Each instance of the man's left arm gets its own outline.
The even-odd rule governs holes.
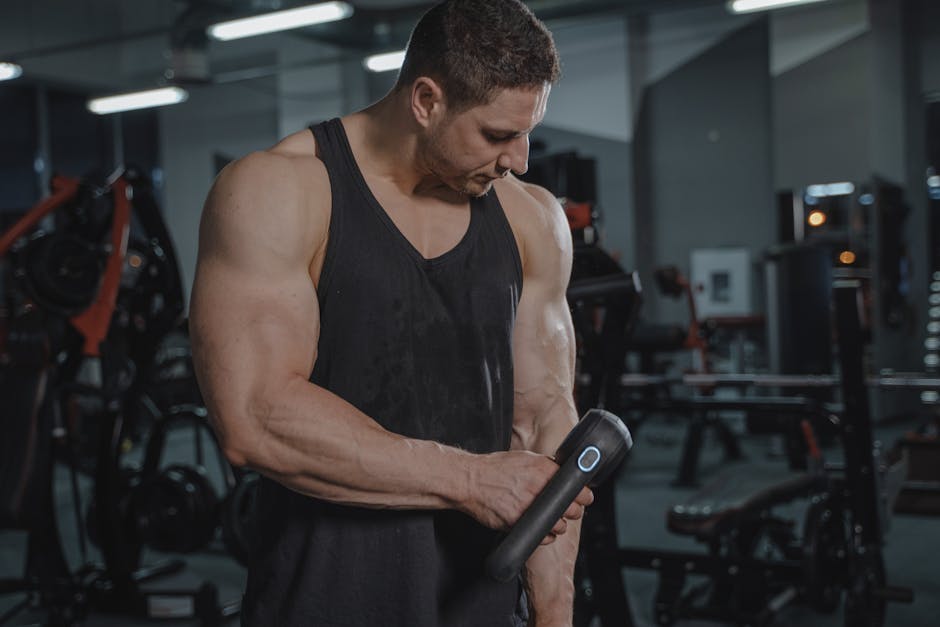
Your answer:
[[[575,359],[575,340],[572,322],[565,295],[572,264],[572,242],[569,228],[562,209],[555,198],[544,189],[525,184],[530,199],[535,199],[523,239],[524,281],[513,336],[514,372],[514,415],[512,448],[529,450],[551,456],[578,420],[573,394]],[[525,574],[530,607],[534,613],[529,624],[535,627],[568,627],[572,622],[574,595],[573,575],[580,534],[580,511],[571,519],[570,509],[561,523],[563,533],[556,535],[554,542],[542,543],[526,563]]]

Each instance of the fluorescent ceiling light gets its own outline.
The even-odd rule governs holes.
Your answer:
[[[225,41],[286,30],[345,19],[353,14],[353,7],[345,2],[332,1],[286,10],[267,13],[251,17],[227,21],[210,26],[207,30],[209,36],[215,39]]]
[[[15,79],[22,74],[22,67],[16,64],[4,62],[0,62],[0,81]]]
[[[823,1],[825,0],[731,0],[728,4],[729,10],[735,13],[745,13],[785,7]]]
[[[366,58],[363,63],[366,68],[374,72],[382,72],[399,69],[404,61],[405,54],[405,50],[398,51],[374,55]]]
[[[89,100],[86,107],[95,114],[107,114],[125,111],[169,105],[183,102],[188,99],[188,94],[185,90],[178,87],[163,88],[115,95]]]
[[[809,186],[806,191],[809,196],[818,197],[823,197],[845,195],[852,194],[855,190],[854,184],[847,182],[835,183]]]

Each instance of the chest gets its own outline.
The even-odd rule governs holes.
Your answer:
[[[453,203],[430,199],[416,200],[412,197],[406,197],[390,186],[374,181],[368,181],[371,191],[381,209],[404,239],[425,259],[435,259],[454,249],[466,235],[470,226],[471,216],[470,202]]]

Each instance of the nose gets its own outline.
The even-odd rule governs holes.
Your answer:
[[[511,170],[514,174],[521,175],[525,173],[528,169],[529,139],[528,135],[523,135],[512,140],[507,144],[506,149],[500,156],[497,162],[497,169],[501,172],[507,173]]]

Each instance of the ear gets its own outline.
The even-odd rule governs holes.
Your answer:
[[[417,122],[422,126],[426,128],[446,112],[446,105],[443,91],[440,85],[431,78],[422,76],[417,78],[412,84],[411,93],[411,110]]]

